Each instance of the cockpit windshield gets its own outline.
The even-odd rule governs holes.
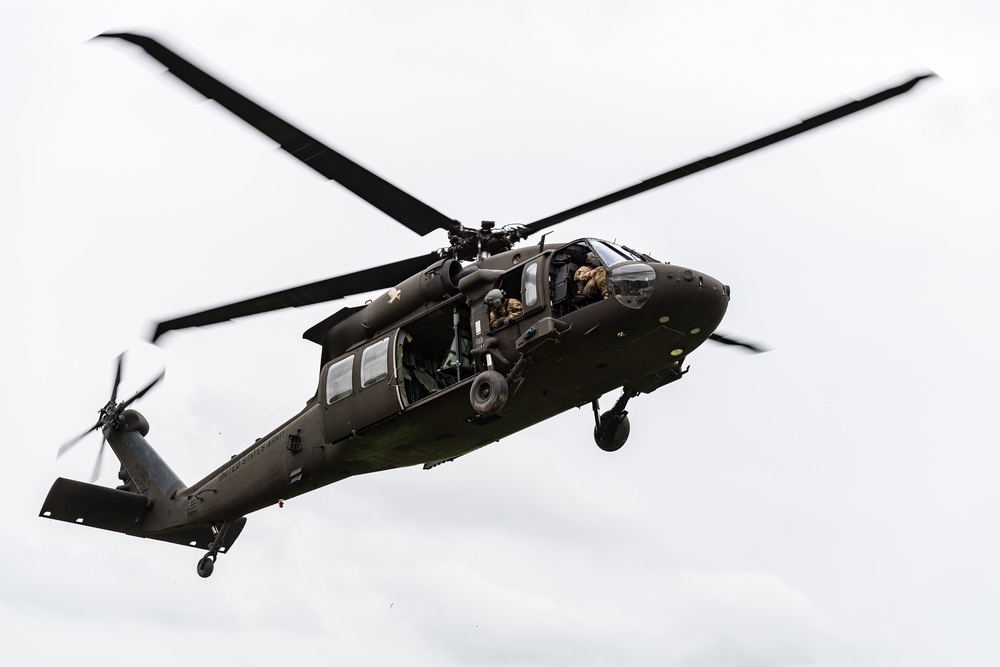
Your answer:
[[[595,239],[588,239],[589,244],[600,258],[603,264],[609,267],[624,262],[643,261],[643,258],[624,248],[608,242]]]

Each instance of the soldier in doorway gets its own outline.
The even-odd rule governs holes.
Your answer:
[[[514,320],[520,318],[523,314],[523,306],[520,300],[513,298],[506,298],[502,290],[498,289],[492,289],[486,296],[484,301],[489,309],[490,315],[490,326],[492,330],[503,326]]]

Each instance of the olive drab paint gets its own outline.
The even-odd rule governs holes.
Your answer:
[[[302,334],[321,346],[317,387],[301,411],[190,486],[181,481],[146,441],[150,424],[129,405],[153,385],[126,401],[116,402],[121,361],[112,394],[96,425],[121,464],[117,489],[57,478],[43,504],[40,516],[208,550],[196,567],[202,577],[211,576],[218,555],[229,550],[245,526],[247,514],[348,477],[406,466],[434,468],[573,408],[590,405],[594,414],[594,438],[602,450],[617,451],[629,436],[627,402],[683,378],[687,357],[707,340],[759,349],[715,333],[729,304],[730,287],[700,271],[670,264],[620,245],[595,238],[514,247],[517,242],[558,223],[741,156],[905,93],[928,74],[824,112],[778,131],[532,223],[497,228],[493,221],[471,229],[435,210],[248,99],[153,39],[128,33],[102,35],[131,42],[168,67],[170,72],[280,144],[289,154],[344,187],[418,234],[446,229],[450,245],[442,250],[160,322],[152,340],[170,331],[285,308],[330,301],[365,292],[386,290],[367,304],[340,309]],[[518,303],[492,325],[486,295],[499,290],[506,304]],[[619,388],[622,394],[613,407],[601,413],[598,398]]]

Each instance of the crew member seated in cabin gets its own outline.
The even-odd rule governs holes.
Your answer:
[[[520,300],[513,298],[506,298],[502,290],[498,289],[494,289],[487,293],[484,301],[490,311],[490,325],[491,329],[496,329],[505,325],[514,320],[520,318],[523,314],[523,306]]]
[[[595,299],[598,292],[604,300],[608,298],[608,291],[606,279],[606,271],[593,252],[588,252],[586,256],[586,263],[578,268],[574,275],[574,281],[576,285],[576,294],[583,296],[590,296]]]
[[[403,380],[407,403],[412,403],[432,394],[439,390],[441,386],[435,375],[432,362],[426,352],[416,347],[412,334],[406,332],[401,347],[400,376]]]

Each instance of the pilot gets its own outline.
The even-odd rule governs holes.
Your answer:
[[[600,293],[603,299],[608,299],[608,291],[606,279],[606,271],[593,252],[588,252],[586,256],[586,263],[578,268],[573,276],[578,295],[589,296]]]
[[[486,294],[484,301],[490,312],[490,326],[492,330],[503,326],[514,320],[520,318],[523,314],[523,306],[520,300],[513,298],[506,298],[502,290],[498,289],[494,289]]]

